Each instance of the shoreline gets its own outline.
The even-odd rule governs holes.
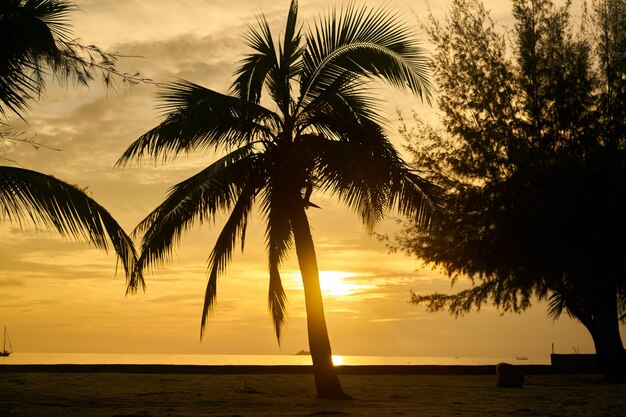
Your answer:
[[[471,417],[552,416],[585,417],[622,417],[626,408],[626,385],[603,384],[588,375],[529,375],[523,388],[497,388],[495,375],[340,375],[341,384],[352,400],[322,400],[317,398],[312,374],[275,374],[149,374],[66,372],[1,372],[0,377],[0,416],[25,417],[183,417],[299,417],[329,415],[343,415],[357,417],[408,416]],[[238,367],[235,369],[250,372],[249,368]],[[117,370],[113,365],[102,369]],[[399,370],[388,366],[387,371]],[[88,369],[83,366],[74,369]]]
[[[313,365],[173,365],[151,364],[5,364],[0,366],[0,374],[13,373],[113,373],[136,374],[171,374],[200,375],[204,374],[225,375],[286,374],[296,375],[313,374]],[[335,367],[339,375],[495,375],[496,364],[492,365],[339,365]],[[526,364],[524,365],[514,365],[525,375],[563,375],[582,374],[593,375],[598,374],[592,366],[562,366]]]

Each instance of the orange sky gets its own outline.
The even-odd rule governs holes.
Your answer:
[[[237,254],[226,276],[218,284],[218,306],[202,344],[199,340],[199,323],[205,284],[205,267],[218,227],[197,229],[186,235],[172,262],[158,273],[147,275],[147,293],[124,297],[124,275],[115,276],[115,257],[42,231],[23,232],[8,223],[1,227],[0,280],[0,323],[8,326],[16,352],[95,352],[291,354],[307,347],[302,294],[294,257],[285,266],[283,275],[289,299],[289,314],[281,348],[277,347],[267,307],[267,262],[264,251],[263,224],[253,220],[244,254]],[[545,305],[537,304],[525,314],[500,316],[492,307],[456,320],[445,313],[431,314],[408,304],[409,292],[451,291],[448,279],[400,254],[388,254],[384,244],[366,234],[356,217],[325,195],[313,198],[322,210],[309,210],[323,282],[327,282],[325,304],[333,352],[346,355],[515,356],[547,357],[552,341],[560,352],[571,352],[574,345],[582,352],[593,351],[591,339],[580,325],[564,317],[556,323],[546,318]],[[148,163],[114,170],[112,166],[131,141],[158,123],[158,112],[154,110],[156,87],[148,85],[107,93],[96,82],[91,89],[51,88],[29,115],[29,125],[15,123],[24,134],[61,151],[19,145],[10,155],[24,167],[48,173],[87,189],[129,232],[164,196],[167,188],[205,166],[212,155],[203,155],[156,167]],[[244,50],[242,36],[245,23],[254,23],[254,13],[262,9],[270,22],[282,25],[289,1],[199,0],[77,0],[81,11],[72,16],[75,32],[82,40],[125,55],[144,57],[123,59],[120,66],[126,71],[139,71],[158,82],[180,77],[225,93],[232,80],[231,75]],[[389,110],[399,106],[408,115],[413,109],[429,120],[436,120],[436,111],[407,96],[386,94]],[[510,25],[509,2],[493,0],[487,2],[496,20]],[[301,17],[314,15],[333,2],[300,0]],[[424,2],[388,2],[416,20],[410,13],[424,15]],[[378,232],[394,233],[394,221],[383,223]]]

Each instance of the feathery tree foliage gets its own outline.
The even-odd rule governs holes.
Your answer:
[[[0,5],[0,115],[0,140],[16,140],[6,121],[8,115],[13,114],[23,118],[31,102],[38,100],[46,85],[46,80],[52,77],[56,82],[86,85],[92,81],[96,72],[101,72],[106,83],[110,84],[117,78],[125,82],[136,83],[140,78],[119,73],[115,67],[115,55],[106,53],[94,46],[84,46],[74,39],[69,27],[69,16],[76,8],[74,4],[65,0],[3,0]],[[132,240],[106,210],[79,188],[47,175],[22,168],[0,165],[0,203],[1,219],[22,226],[27,223],[53,230],[64,236],[91,243],[98,248],[107,250],[110,241],[124,268],[127,280],[127,291],[133,292],[144,285],[140,270],[135,265],[137,257]]]
[[[119,164],[142,158],[167,160],[183,153],[217,150],[225,154],[194,176],[174,186],[165,200],[137,228],[143,235],[139,264],[142,268],[167,261],[182,233],[196,223],[212,223],[218,213],[228,212],[228,217],[209,257],[208,280],[202,317],[201,334],[216,300],[218,277],[225,272],[236,244],[244,242],[248,221],[254,207],[258,207],[266,225],[265,238],[269,264],[269,307],[279,342],[285,315],[286,300],[280,274],[280,266],[294,246],[304,286],[309,341],[318,396],[326,398],[345,397],[334,370],[323,307],[315,250],[306,209],[316,205],[309,200],[314,190],[332,194],[355,211],[370,231],[390,209],[411,217],[421,226],[428,226],[441,206],[440,190],[410,169],[393,147],[377,113],[377,101],[368,88],[371,79],[380,79],[428,100],[430,96],[426,59],[408,23],[385,7],[372,9],[351,4],[340,11],[321,17],[304,34],[297,20],[298,2],[292,0],[282,38],[275,40],[264,16],[258,16],[258,28],[250,27],[245,40],[251,50],[241,62],[229,94],[222,94],[187,81],[173,82],[161,94],[166,117],[160,124],[137,139],[120,158]],[[266,92],[268,106],[261,99]]]
[[[591,333],[602,369],[610,380],[622,379],[624,363],[618,320],[626,291],[626,39],[626,3],[622,0],[597,0],[592,13],[584,15],[580,31],[572,27],[569,2],[558,8],[549,0],[513,0],[514,27],[510,51],[507,35],[500,33],[479,0],[453,0],[448,18],[439,22],[431,16],[428,32],[437,49],[433,70],[440,89],[439,103],[445,133],[427,127],[419,132],[412,151],[418,165],[432,167],[428,177],[448,188],[450,217],[441,223],[436,233],[427,236],[409,224],[398,240],[399,247],[441,268],[454,279],[469,275],[475,286],[456,294],[412,295],[413,304],[425,303],[432,312],[447,308],[455,315],[490,302],[506,311],[521,311],[530,306],[532,297],[549,300],[549,313],[556,318],[564,309],[582,322]]]

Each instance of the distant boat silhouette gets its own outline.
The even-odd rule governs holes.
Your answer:
[[[310,356],[310,352],[306,350],[300,350],[300,351],[295,354],[295,355],[302,356]]]
[[[12,352],[12,349],[6,326],[4,328],[4,334],[3,349],[0,353],[0,357],[5,357],[9,356]],[[9,350],[7,350],[7,342],[8,340],[8,344]]]

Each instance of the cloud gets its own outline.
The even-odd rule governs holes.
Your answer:
[[[24,286],[24,282],[22,279],[10,278],[1,278],[0,281],[0,287],[20,287]]]

